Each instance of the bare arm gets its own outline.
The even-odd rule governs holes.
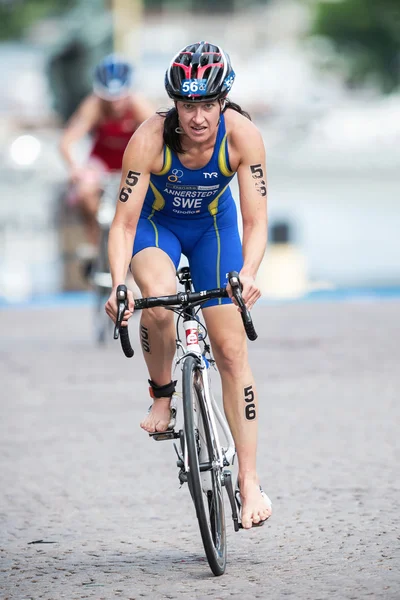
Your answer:
[[[92,130],[98,124],[100,117],[100,109],[98,100],[93,96],[89,96],[82,102],[70,119],[63,133],[60,143],[60,150],[63,157],[68,166],[72,169],[77,166],[73,156],[73,147],[76,142]]]
[[[242,127],[238,128],[234,142],[236,147],[240,148],[240,160],[237,172],[240,192],[240,205],[243,222],[243,255],[244,263],[240,274],[243,285],[243,295],[247,305],[251,307],[261,294],[255,283],[257,272],[264,255],[267,241],[267,188],[264,144],[260,132],[252,123],[248,122]]]
[[[132,255],[132,249],[138,221],[150,179],[150,170],[148,162],[148,157],[144,154],[140,144],[134,135],[128,145],[124,155],[122,170],[122,174],[115,215],[109,232],[108,251],[113,287],[125,282],[126,275]]]
[[[159,117],[154,117],[144,124],[132,137],[125,151],[123,160],[121,181],[118,196],[116,211],[109,235],[108,250],[113,289],[106,307],[107,312],[113,319],[116,308],[114,302],[115,290],[118,285],[124,283],[132,255],[132,250],[138,222],[150,179],[150,174],[153,170],[158,157],[162,157],[162,131]],[[131,311],[133,307],[131,301],[130,305]]]

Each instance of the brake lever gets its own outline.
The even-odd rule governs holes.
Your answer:
[[[238,273],[235,271],[229,273],[229,282],[232,289],[233,295],[238,304],[239,308],[244,309],[245,305],[241,292],[243,287],[240,281]]]
[[[233,271],[234,272],[229,273],[229,282],[231,286],[233,295],[241,312],[242,321],[248,338],[253,341],[258,337],[253,324],[249,309],[247,307],[243,299],[241,291],[243,289],[237,272]]]
[[[114,339],[118,339],[120,333],[120,329],[124,314],[128,304],[127,293],[127,287],[124,285],[119,285],[116,292],[118,307],[117,317],[114,330]]]

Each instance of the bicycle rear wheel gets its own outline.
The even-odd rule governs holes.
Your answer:
[[[226,532],[222,486],[221,468],[218,461],[218,455],[206,404],[204,398],[204,390],[201,371],[197,359],[189,355],[185,360],[183,370],[183,403],[185,446],[185,454],[188,463],[187,478],[190,491],[195,507],[205,552],[212,572],[216,575],[223,575],[226,565]]]

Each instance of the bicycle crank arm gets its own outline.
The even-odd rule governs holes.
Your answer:
[[[223,480],[228,496],[231,507],[232,512],[232,516],[234,527],[235,532],[238,532],[242,527],[241,523],[239,523],[236,503],[233,490],[231,475],[230,471],[223,471],[224,478]]]

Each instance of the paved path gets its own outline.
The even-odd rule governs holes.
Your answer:
[[[249,347],[263,402],[260,419],[259,468],[262,482],[274,502],[274,515],[263,529],[236,534],[229,528],[227,573],[218,579],[212,576],[204,556],[187,488],[179,489],[172,445],[151,441],[137,426],[148,404],[143,358],[125,359],[113,340],[105,349],[96,349],[91,342],[90,311],[88,306],[40,309],[4,309],[0,314],[0,591],[1,600],[112,599],[272,599],[321,600],[400,599],[399,465],[400,381],[400,300],[359,302],[287,304],[257,307],[253,312],[260,339]]]

